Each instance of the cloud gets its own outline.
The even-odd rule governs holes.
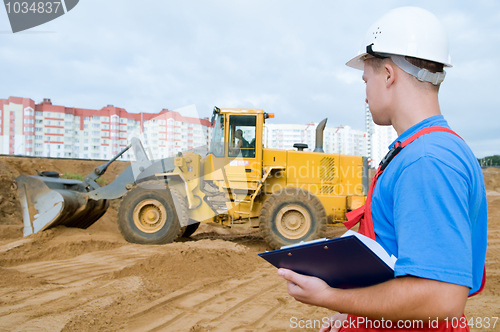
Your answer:
[[[0,34],[0,90],[5,98],[11,95],[33,98],[38,103],[45,97],[52,98],[53,104],[98,109],[110,103],[133,112],[158,112],[164,108],[173,109],[195,104],[200,117],[210,116],[214,105],[221,107],[256,107],[276,114],[275,123],[305,123],[329,117],[332,126],[342,123],[358,129],[364,130],[364,86],[361,79],[361,72],[344,66],[345,62],[354,56],[368,27],[385,12],[398,6],[415,4],[408,0],[394,0],[379,2],[363,0],[344,1],[264,0],[224,0],[185,2],[171,0],[139,2],[85,0],[63,17],[32,30],[43,33]],[[483,144],[494,144],[492,140],[483,139],[487,131],[500,132],[500,120],[497,105],[500,47],[500,3],[496,1],[445,1],[422,0],[417,4],[436,13],[448,30],[454,68],[448,69],[448,75],[441,89],[441,108],[455,130],[467,137],[476,154],[483,153]],[[6,14],[0,10],[0,31],[10,31]]]
[[[336,71],[335,74],[336,79],[340,81],[341,83],[348,84],[359,83],[362,79],[361,80],[362,73],[361,71],[357,71],[349,69],[342,69]]]

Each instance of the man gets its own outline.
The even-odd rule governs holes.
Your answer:
[[[360,232],[373,238],[398,259],[395,266],[395,279],[370,287],[347,290],[331,288],[320,279],[301,275],[285,269],[279,269],[278,274],[287,280],[289,294],[299,301],[344,313],[332,316],[332,325],[322,327],[321,332],[338,331],[336,327],[344,326],[340,331],[361,330],[383,331],[382,327],[397,327],[400,320],[422,320],[421,330],[447,331],[469,330],[463,314],[467,298],[482,289],[487,239],[487,222],[486,197],[482,173],[476,158],[462,139],[451,131],[440,111],[438,100],[439,86],[445,75],[443,67],[451,67],[445,31],[438,19],[428,11],[414,7],[403,7],[388,12],[369,29],[365,37],[361,54],[349,61],[347,65],[364,71],[362,77],[366,84],[367,101],[375,124],[393,126],[400,137],[391,146],[391,155],[379,170],[371,186],[365,207],[348,215],[351,227],[361,218]],[[361,325],[361,317],[371,320]]]
[[[232,147],[230,151],[231,155],[235,156],[236,155],[241,151],[243,157],[247,157],[248,155],[249,142],[243,137],[243,130],[239,129],[235,131],[235,138],[238,139],[238,142],[233,149]],[[244,149],[243,150],[243,151],[240,150]]]

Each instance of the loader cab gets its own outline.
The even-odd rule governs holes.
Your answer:
[[[256,115],[230,115],[229,121],[228,134],[229,132],[228,156],[232,157],[255,158],[256,125]]]
[[[224,167],[229,181],[259,181],[261,177],[262,157],[262,131],[264,114],[262,110],[221,109],[218,113],[214,113],[214,126],[212,140],[210,146],[210,150],[214,163],[215,168]]]

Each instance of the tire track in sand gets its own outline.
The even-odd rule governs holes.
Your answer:
[[[287,304],[287,300],[280,298],[283,294],[283,281],[279,279],[273,274],[263,273],[263,269],[258,269],[244,279],[238,279],[218,280],[214,282],[188,285],[182,289],[156,301],[134,313],[126,324],[126,331],[150,332],[167,331],[171,332],[180,331],[188,331],[190,327],[198,325],[209,325],[213,331],[232,331],[236,325],[246,329],[261,328]],[[278,297],[278,304],[275,303]]]
[[[46,280],[47,284],[30,289],[14,290],[7,290],[0,298],[2,305],[0,309],[0,330],[17,331],[35,330],[40,331],[59,331],[75,316],[89,313],[99,310],[117,301],[126,294],[137,293],[142,286],[142,279],[136,276],[126,277],[111,281],[99,278],[133,264],[142,259],[158,252],[158,248],[132,245],[103,252],[94,252],[78,256],[74,258],[48,262],[40,262],[30,263],[8,268]]]

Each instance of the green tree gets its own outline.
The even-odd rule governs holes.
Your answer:
[[[494,156],[489,156],[482,158],[478,159],[479,162],[481,166],[500,166],[500,155],[492,155]]]

